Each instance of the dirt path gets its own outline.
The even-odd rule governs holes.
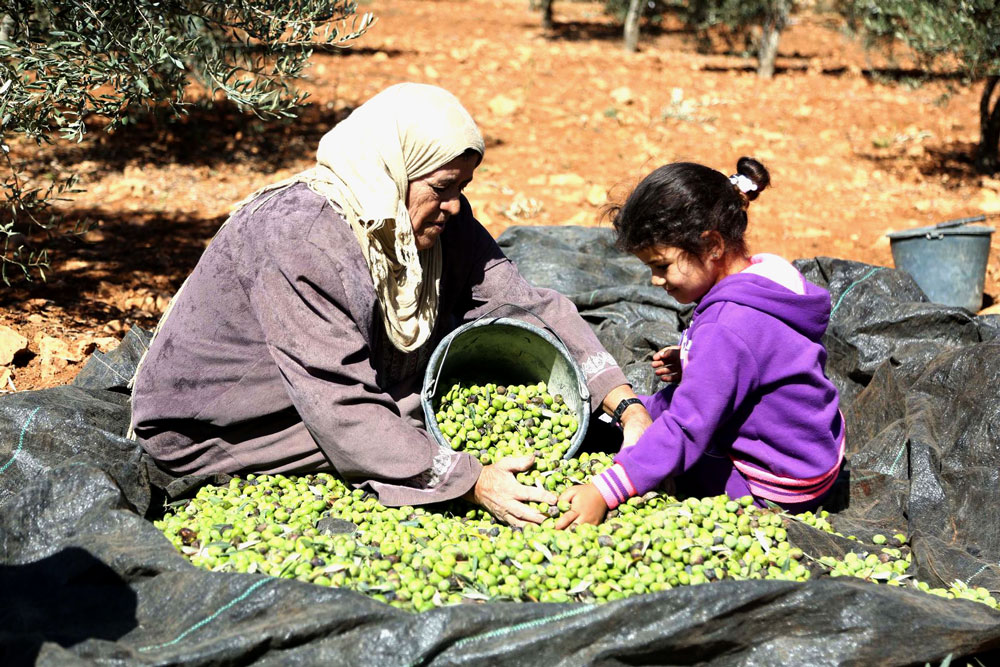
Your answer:
[[[309,166],[318,138],[351,108],[389,84],[410,80],[433,83],[450,89],[466,104],[487,137],[487,156],[467,192],[480,218],[495,236],[511,224],[596,225],[608,196],[619,198],[649,170],[668,161],[693,160],[730,172],[741,155],[756,155],[771,169],[774,185],[751,207],[750,248],[795,258],[827,255],[892,266],[886,232],[1000,210],[1000,180],[976,176],[967,160],[978,137],[978,87],[949,88],[947,79],[916,87],[891,82],[906,80],[907,72],[867,58],[827,17],[804,16],[782,40],[776,79],[761,82],[753,73],[753,62],[726,55],[697,53],[687,35],[669,24],[654,34],[644,34],[637,54],[622,53],[619,32],[596,3],[556,2],[556,30],[547,34],[525,0],[377,0],[360,8],[375,13],[379,22],[352,50],[315,56],[307,84],[313,100],[296,122],[266,124],[224,106],[175,122],[141,126],[110,136],[96,129],[79,145],[30,150],[37,170],[74,169],[82,174],[87,191],[74,200],[69,215],[101,222],[84,243],[58,243],[50,282],[0,292],[0,324],[12,327],[29,341],[29,349],[15,357],[5,389],[34,389],[70,381],[87,351],[110,348],[131,324],[151,327],[232,204],[256,188]],[[988,303],[1000,294],[999,237],[995,234],[987,280]]]

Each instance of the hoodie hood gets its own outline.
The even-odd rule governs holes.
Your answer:
[[[772,316],[813,341],[819,342],[826,330],[830,315],[831,305],[829,293],[824,289],[803,279],[804,294],[798,294],[764,276],[742,272],[724,278],[705,295],[694,311],[696,316],[714,304],[720,302],[732,302],[752,308]]]

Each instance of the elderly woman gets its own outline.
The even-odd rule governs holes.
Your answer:
[[[163,468],[174,473],[303,473],[333,469],[356,487],[374,491],[386,505],[422,504],[464,497],[509,523],[540,522],[544,517],[526,502],[556,502],[548,491],[519,484],[513,475],[532,466],[532,457],[507,458],[483,467],[472,456],[441,447],[425,429],[420,408],[421,379],[434,346],[454,328],[506,302],[530,309],[551,324],[586,371],[590,391],[609,415],[619,409],[626,444],[635,441],[650,421],[621,372],[568,300],[554,292],[530,287],[476,219],[462,193],[482,159],[485,145],[473,119],[452,94],[432,86],[400,83],[371,98],[321,139],[315,167],[252,195],[220,229],[165,316],[134,382],[132,427],[144,448]]]

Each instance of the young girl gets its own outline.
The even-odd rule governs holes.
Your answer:
[[[658,378],[671,384],[657,394],[639,398],[654,421],[633,446],[620,450],[613,466],[587,484],[571,488],[559,499],[572,505],[556,525],[602,522],[606,511],[673,478],[680,494],[703,496],[727,494],[734,499],[751,494],[760,504],[768,500],[798,512],[817,507],[826,497],[838,475],[844,455],[844,422],[838,408],[838,392],[823,372],[827,354],[821,342],[830,314],[829,292],[809,282],[787,261],[771,253],[749,256],[744,238],[748,206],[771,181],[762,163],[743,156],[731,177],[699,164],[675,163],[658,168],[640,183],[613,217],[618,247],[639,257],[652,271],[652,282],[682,303],[697,303],[690,326],[684,333],[679,347],[665,348],[654,355],[652,365]],[[619,416],[633,407],[625,403],[615,413]]]

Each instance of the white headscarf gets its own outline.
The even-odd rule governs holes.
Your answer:
[[[409,182],[429,174],[471,148],[483,156],[485,143],[474,121],[455,96],[441,88],[425,84],[405,83],[391,86],[362,104],[321,139],[317,154],[317,165],[283,182],[264,189],[271,190],[301,181],[343,212],[362,248],[382,311],[385,329],[394,346],[405,353],[419,348],[431,335],[437,315],[441,270],[441,247],[437,242],[431,249],[418,252],[406,203]]]

